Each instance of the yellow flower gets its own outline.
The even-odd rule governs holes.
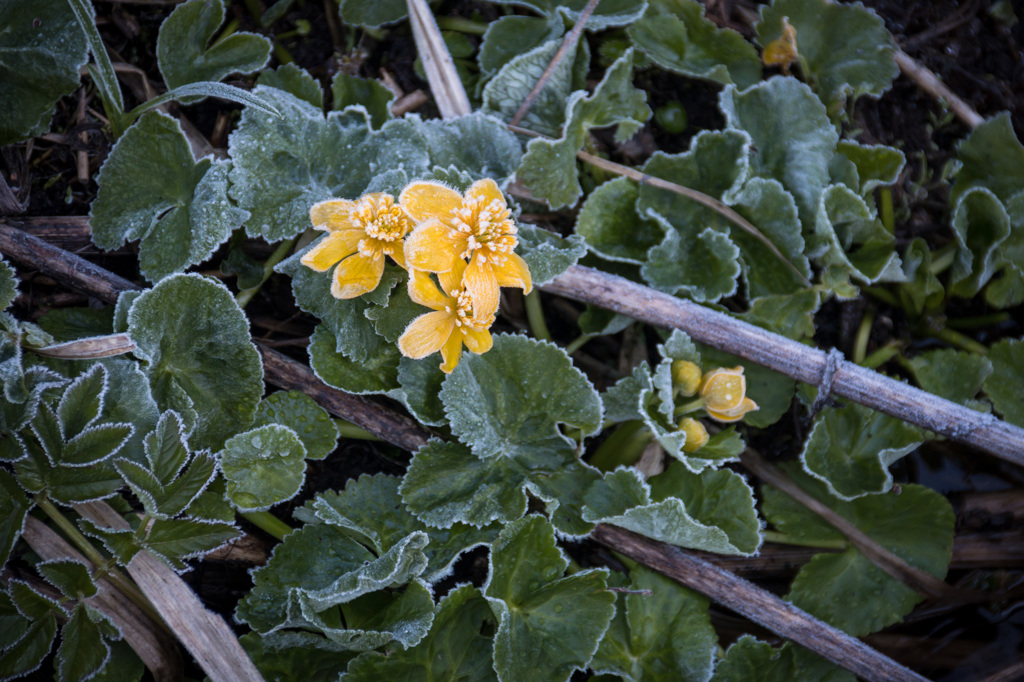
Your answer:
[[[383,193],[370,193],[355,201],[332,199],[317,203],[310,210],[310,218],[315,228],[330,233],[302,257],[301,263],[321,273],[338,263],[334,271],[331,293],[338,299],[349,299],[373,291],[380,282],[386,255],[390,256],[400,266],[405,267],[403,239],[412,227],[407,217],[391,195]]]
[[[678,426],[679,430],[686,434],[686,439],[682,448],[683,452],[687,454],[692,454],[707,444],[710,438],[709,434],[704,425],[700,422],[692,418],[686,417],[681,420]]]
[[[701,384],[702,376],[701,368],[696,364],[690,361],[676,360],[671,363],[671,371],[672,381],[676,391],[680,395],[686,397],[694,396],[697,392]]]
[[[398,340],[399,350],[407,357],[419,359],[440,350],[443,361],[440,367],[446,373],[452,372],[460,360],[463,343],[474,353],[481,354],[491,349],[493,343],[489,328],[494,322],[494,313],[484,316],[474,314],[474,308],[462,281],[465,264],[460,260],[449,271],[438,273],[440,291],[426,272],[411,270],[408,289],[411,300],[436,311],[421,315],[412,321]]]
[[[518,287],[528,293],[533,286],[527,263],[513,251],[518,243],[517,229],[510,217],[506,201],[493,179],[483,179],[474,183],[463,195],[440,183],[428,181],[413,182],[402,191],[399,202],[407,213],[418,224],[405,242],[405,254],[410,268],[437,273],[448,272],[464,260],[468,262],[463,278],[463,286],[473,303],[477,315],[484,319],[494,314],[498,307],[500,286]]]
[[[734,422],[740,419],[748,412],[759,409],[755,402],[745,396],[746,385],[742,367],[736,367],[731,369],[719,368],[705,374],[700,391],[706,410],[711,418],[721,422]]]
[[[781,66],[783,73],[788,76],[790,66],[799,59],[796,39],[797,35],[796,30],[789,22],[788,17],[782,17],[782,33],[780,37],[770,42],[765,46],[762,58],[763,63],[767,66]]]

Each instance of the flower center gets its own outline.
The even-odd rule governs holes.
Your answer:
[[[493,313],[485,318],[478,318],[474,316],[474,311],[472,301],[468,293],[464,288],[452,290],[451,295],[456,300],[456,307],[455,311],[456,317],[456,327],[466,327],[475,331],[481,331],[490,328],[496,319]],[[449,306],[445,310],[452,312]]]
[[[380,253],[391,255],[394,250],[395,243],[401,240],[411,229],[409,221],[401,207],[396,205],[392,196],[385,194],[378,197],[364,197],[357,204],[351,215],[352,224],[365,231],[366,237],[358,242],[358,251],[364,256],[370,257]]]
[[[467,259],[476,258],[481,265],[488,262],[500,267],[514,250],[517,244],[517,229],[510,217],[510,211],[503,200],[493,199],[486,203],[484,197],[478,195],[465,200],[460,208],[455,210],[452,218],[453,236],[468,236],[467,246],[461,257]]]

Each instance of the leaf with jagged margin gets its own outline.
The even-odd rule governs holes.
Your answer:
[[[26,516],[29,510],[33,505],[13,476],[4,469],[0,469],[0,565],[6,565],[10,553],[21,534]]]
[[[668,682],[672,680],[705,681],[710,677],[717,644],[717,636],[711,625],[707,600],[700,595],[653,571],[639,565],[630,571],[630,592],[619,595],[617,611],[590,665],[596,673],[618,675],[630,682]]]
[[[30,621],[20,613],[12,601],[10,596],[5,588],[0,588],[0,635],[0,652],[5,651],[23,635]]]
[[[413,301],[408,294],[408,277],[402,271],[400,280],[385,302],[381,305],[375,304],[368,308],[364,312],[365,317],[372,321],[375,332],[391,344],[395,343],[414,319],[424,313],[424,306]]]
[[[906,281],[897,290],[904,308],[916,318],[927,312],[938,310],[944,300],[945,288],[931,269],[932,253],[926,240],[919,237],[911,241],[907,247],[903,257],[903,268]]]
[[[1002,269],[985,289],[985,300],[989,305],[999,308],[1006,308],[1018,305],[1024,301],[1024,191],[1008,199],[1006,206],[1011,228],[1010,234],[1002,244]]]
[[[573,450],[566,448],[556,452],[524,450],[519,456],[497,456],[481,459],[459,443],[432,440],[416,452],[400,488],[402,498],[411,513],[429,526],[449,529],[455,522],[480,527],[495,522],[508,523],[523,516],[527,509],[527,492],[543,500],[554,524],[563,535],[582,536],[590,532],[593,526],[582,519],[581,512],[585,490],[600,478],[600,472],[579,461]]]
[[[379,132],[370,129],[368,113],[359,107],[323,115],[320,109],[288,92],[260,85],[253,92],[276,108],[282,116],[277,117],[248,106],[244,111],[240,122],[229,138],[229,153],[232,159],[230,196],[252,214],[246,225],[248,233],[271,242],[292,237],[310,227],[309,209],[319,201],[331,198],[354,199],[363,194],[376,176],[387,169],[402,168],[411,175],[425,174],[428,169],[422,138],[411,121],[398,120],[387,122]]]
[[[442,426],[448,424],[443,405],[438,397],[446,375],[433,359],[415,360],[403,357],[399,360],[398,379],[401,389],[401,397],[397,391],[389,394],[402,402],[418,421],[427,426]]]
[[[535,225],[524,223],[518,223],[518,244],[517,251],[527,263],[534,287],[549,283],[573,265],[586,254],[587,248],[580,236],[574,234],[565,239],[555,233]]]
[[[192,518],[210,521],[232,522],[236,517],[237,513],[226,500],[226,481],[221,477],[215,477],[207,486],[200,495],[195,498],[185,511],[188,516]]]
[[[359,395],[372,394],[386,394],[399,388],[397,374],[401,355],[396,346],[390,345],[382,345],[375,356],[363,361],[354,360],[339,352],[335,335],[328,329],[326,323],[317,326],[311,339],[308,350],[310,357],[310,365],[316,375],[326,384],[340,390]]]
[[[1024,190],[1024,147],[1014,133],[1010,113],[1002,112],[978,125],[958,147],[958,155],[961,166],[955,177],[955,182],[950,193],[950,204],[956,205],[964,193],[973,188],[983,187],[994,193],[1001,201],[1008,202],[1010,198]]]
[[[56,103],[63,96],[69,94],[78,86],[80,79],[79,69],[87,62],[88,54],[85,36],[66,0],[39,0],[35,2],[5,2],[0,9],[0,52],[5,56],[0,63],[0,146],[13,144],[46,132]]]
[[[648,364],[644,361],[634,368],[631,374],[620,379],[601,395],[602,402],[604,407],[604,419],[608,422],[620,422],[643,418],[640,408],[640,392],[653,387],[653,375]]]
[[[101,671],[91,678],[89,682],[141,682],[146,670],[145,664],[127,643],[122,639],[110,643],[110,657]]]
[[[429,535],[430,543],[423,549],[428,561],[422,577],[429,583],[433,583],[449,574],[458,556],[477,546],[490,543],[497,536],[498,528],[492,525],[481,529],[457,523],[447,530],[427,526],[405,509],[399,494],[400,477],[380,475],[362,475],[358,479],[349,481],[342,492],[330,491],[319,494],[294,513],[295,518],[306,523],[325,523],[348,529],[370,543],[377,554],[382,554],[413,532],[420,531]]]
[[[647,262],[641,268],[642,277],[652,288],[672,294],[683,294],[698,302],[715,302],[736,292],[738,278],[741,272],[739,261],[740,250],[728,235],[709,227],[701,232],[686,239],[659,214],[649,209],[647,217],[661,224],[665,231],[665,238],[660,244],[650,249]]]
[[[269,424],[280,424],[291,428],[301,440],[306,450],[306,459],[324,459],[335,449],[339,435],[338,429],[327,411],[306,394],[299,391],[278,391],[264,398],[257,407],[253,425],[257,427]]]
[[[378,130],[384,123],[393,118],[390,108],[395,99],[395,94],[379,80],[362,78],[358,76],[338,72],[331,81],[332,105],[334,110],[340,111],[351,105],[360,105],[365,108],[370,118],[371,127]]]
[[[258,34],[236,31],[213,42],[214,36],[226,17],[223,0],[192,0],[178,6],[160,25],[156,48],[158,66],[168,89],[201,81],[220,81],[232,73],[251,73],[264,67],[270,58],[271,42]]]
[[[785,20],[796,30],[796,44],[801,68],[832,115],[838,116],[860,96],[867,95],[878,98],[887,90],[900,71],[895,61],[896,44],[881,18],[873,11],[858,3],[838,4],[822,0],[773,0],[772,4],[761,7],[761,20],[755,27],[758,42],[763,46],[781,37]]]
[[[494,335],[494,347],[485,355],[467,355],[444,381],[440,396],[454,435],[471,447],[475,455],[484,458],[498,456],[508,458],[552,455],[576,447],[576,442],[561,432],[560,427],[575,427],[581,431],[581,438],[595,433],[601,428],[603,408],[599,397],[590,381],[575,367],[563,350],[552,344],[516,335]]]
[[[951,556],[955,517],[950,503],[940,494],[917,484],[902,484],[900,494],[870,495],[847,502],[837,500],[829,494],[824,485],[806,475],[796,466],[783,465],[786,473],[808,492],[850,521],[874,540],[913,566],[941,579],[945,576]],[[861,636],[899,622],[923,598],[912,589],[884,572],[852,546],[842,552],[818,554],[802,568],[793,582],[787,598],[797,606],[854,636]],[[800,503],[771,487],[763,487],[761,497],[763,514],[775,528],[793,539],[811,544],[844,540],[844,536]]]
[[[89,337],[106,335],[111,333],[114,311],[110,306],[101,308],[72,307],[66,308],[51,308],[35,321],[41,328],[52,336],[55,343],[60,343]]]
[[[993,363],[989,358],[974,353],[952,349],[938,349],[919,354],[910,360],[910,366],[918,383],[922,389],[938,396],[983,412],[987,412],[991,409],[986,402],[975,399],[987,378],[993,373]]]
[[[21,432],[36,418],[41,398],[45,392],[59,388],[67,382],[64,377],[42,366],[23,367],[23,356],[18,334],[12,337],[0,328],[0,382],[3,388],[0,404],[0,461],[12,462],[20,459],[26,455],[26,444]]]
[[[1002,244],[1011,234],[1010,218],[1004,206],[992,191],[984,187],[975,187],[958,196],[953,212],[952,224],[957,246],[956,256],[951,271],[949,292],[954,295],[969,298],[977,294],[1003,264]]]
[[[104,613],[81,601],[74,606],[70,617],[61,630],[61,643],[57,651],[55,679],[59,682],[75,682],[91,679],[106,666],[110,658],[111,650],[109,640],[122,638],[120,631],[108,618]]]
[[[263,370],[260,356],[250,338],[247,318],[227,289],[218,282],[194,274],[181,274],[168,277],[135,299],[128,314],[129,335],[137,345],[134,354],[141,359],[160,410],[174,409],[183,415],[190,413],[195,417],[188,444],[194,449],[219,449],[226,438],[251,424],[258,403],[263,392]]]
[[[51,500],[67,505],[107,498],[113,495],[124,486],[124,482],[109,461],[90,466],[54,466],[38,444],[30,439],[25,450],[25,456],[15,462],[14,472],[19,484],[32,495],[44,491]]]
[[[562,577],[569,563],[555,542],[555,530],[543,517],[532,515],[507,525],[492,547],[490,575],[483,593],[499,623],[494,639],[494,668],[500,680],[568,681],[574,670],[587,667],[614,613],[615,595],[607,589],[607,569],[586,569],[567,577]]]
[[[838,139],[838,134],[830,122],[823,104],[806,85],[790,77],[774,77],[740,92],[734,85],[727,85],[720,95],[720,107],[726,118],[728,128],[742,130],[749,135],[757,152],[750,157],[752,173],[757,176],[776,179],[796,198],[802,222],[806,228],[813,225],[819,202],[819,196],[830,180],[829,167]]]
[[[318,109],[323,109],[324,104],[323,91],[317,81],[304,69],[292,63],[279,66],[275,69],[263,69],[257,79],[256,84],[281,90],[289,93],[299,99],[307,102]]]
[[[821,292],[815,289],[807,289],[793,294],[762,296],[751,301],[749,311],[735,317],[762,328],[795,340],[801,340],[813,337],[815,332],[814,317],[821,304]]]
[[[989,357],[994,371],[984,381],[984,390],[991,400],[997,412],[1001,414],[1006,421],[1017,426],[1024,427],[1024,405],[1020,399],[1024,392],[1024,340],[1004,339],[991,346]]]
[[[484,87],[482,111],[495,116],[504,122],[510,120],[537,83],[561,45],[561,40],[551,40],[527,52],[519,54],[504,66]],[[586,41],[578,41],[575,49],[559,62],[546,84],[521,122],[520,126],[547,136],[557,138],[566,116],[566,103],[574,91],[583,87],[589,65],[589,48]]]
[[[742,89],[761,81],[761,61],[755,48],[734,30],[719,27],[706,17],[703,5],[693,0],[651,0],[643,17],[630,26],[628,32],[633,44],[659,66],[683,75],[724,84],[735,83]]]
[[[299,491],[305,479],[306,462],[306,447],[293,429],[274,423],[257,427],[229,438],[220,452],[216,456],[220,470],[227,481],[227,497],[239,511],[262,511],[294,497]]]
[[[879,186],[893,185],[897,180],[906,160],[903,152],[896,148],[883,145],[864,145],[852,140],[841,140],[837,145],[832,164],[833,182],[841,182],[835,174],[849,175],[849,187],[859,192],[862,196],[866,196]],[[845,167],[848,171],[840,171],[838,167]]]
[[[217,522],[184,517],[154,520],[140,535],[133,529],[117,529],[102,526],[88,519],[81,519],[79,524],[85,534],[99,539],[120,564],[127,565],[138,552],[146,550],[163,560],[170,568],[179,573],[189,570],[185,560],[202,556],[239,537],[242,533],[233,523]]]
[[[491,608],[473,585],[461,585],[448,594],[438,605],[430,632],[415,647],[402,651],[364,653],[351,663],[346,674],[341,679],[347,682],[376,682],[387,679],[414,682],[431,682],[435,680],[469,680],[484,682],[497,679],[493,667],[492,638],[482,633],[493,620]]]
[[[20,635],[15,641],[3,643],[3,652],[0,656],[0,679],[8,680],[33,672],[38,668],[49,653],[57,633],[57,615],[64,616],[64,612],[56,602],[44,596],[22,581],[12,580],[7,584],[7,593],[16,611],[22,617],[17,628]],[[24,619],[31,621],[24,627],[20,626]]]
[[[886,492],[892,488],[893,479],[888,467],[919,447],[924,439],[922,431],[902,421],[866,407],[852,403],[842,408],[826,408],[817,416],[800,457],[805,471],[826,483],[831,493],[842,499],[847,500],[873,493]]]
[[[373,28],[403,20],[408,14],[408,10],[405,0],[376,0],[368,3],[363,0],[340,0],[339,15],[346,24],[358,25],[367,28]]]
[[[41,562],[37,565],[37,569],[44,579],[58,589],[64,595],[70,598],[79,600],[86,599],[95,595],[97,591],[97,587],[90,573],[89,568],[83,561],[72,559],[61,559]]]
[[[298,631],[279,631],[264,635],[251,631],[238,638],[240,643],[266,680],[338,680],[357,653],[335,643],[320,634]]]
[[[147,111],[116,143],[97,177],[98,193],[90,214],[93,242],[102,249],[116,249],[129,240],[139,240],[140,272],[152,282],[206,260],[250,214],[232,205],[228,197],[229,161],[195,160],[178,120],[160,113]]]
[[[753,491],[743,478],[727,469],[707,470],[699,474],[692,473],[682,463],[672,462],[656,486],[654,478],[649,486],[639,472],[631,468],[620,468],[605,475],[603,481],[592,486],[585,496],[584,519],[592,523],[606,523],[624,528],[657,540],[688,548],[733,555],[752,555],[761,545],[761,523],[754,508]]]
[[[0,256],[0,311],[5,310],[11,305],[17,296],[18,292],[18,280],[14,269]]]
[[[522,154],[521,146],[516,138],[498,118],[478,111],[471,114],[452,119],[438,120],[422,120],[415,116],[409,117],[424,140],[431,165],[435,170],[439,167],[447,169],[453,167],[464,173],[473,181],[484,178],[493,178],[501,188],[506,186],[519,167]]]
[[[647,4],[645,0],[618,0],[614,2],[599,3],[587,21],[585,28],[589,31],[599,31],[618,26],[625,26],[637,20],[643,13]],[[550,17],[560,16],[571,25],[577,23],[586,4],[586,0],[493,0],[499,4],[512,5],[530,8],[539,14]]]
[[[818,682],[856,682],[853,674],[835,665],[806,649],[789,642],[777,649],[749,635],[744,635],[726,650],[724,657],[716,665],[712,682],[748,682],[755,679],[761,682],[791,682],[795,680],[814,680]]]
[[[637,213],[636,204],[640,191],[638,185],[631,180],[623,177],[618,177],[605,182],[592,191],[585,201],[578,214],[575,229],[576,234],[582,236],[588,248],[594,253],[605,259],[642,265],[646,260],[649,249],[661,243],[665,236],[664,230],[658,221],[643,218]]]
[[[616,126],[615,141],[622,142],[630,138],[652,114],[646,103],[646,93],[632,86],[633,64],[633,51],[629,48],[607,71],[591,96],[582,91],[575,92],[568,99],[561,136],[557,139],[535,139],[529,142],[517,175],[534,198],[544,201],[554,209],[575,204],[583,192],[579,182],[575,153],[585,144],[589,129]]]
[[[506,15],[489,24],[479,49],[477,59],[481,72],[486,75],[493,74],[516,57],[550,41],[554,41],[561,37],[564,32],[564,22],[559,18],[549,16],[541,17],[514,15]]]

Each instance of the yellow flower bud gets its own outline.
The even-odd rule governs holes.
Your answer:
[[[684,453],[691,454],[704,446],[709,440],[709,435],[706,429],[702,423],[692,418],[686,417],[679,422],[679,430],[685,433],[686,439],[682,449]]]
[[[734,422],[740,420],[745,413],[759,409],[755,402],[745,396],[746,385],[742,367],[729,368],[719,368],[705,374],[700,392],[709,416],[720,422]]]
[[[784,74],[788,75],[790,66],[798,60],[797,36],[796,30],[789,22],[787,17],[783,17],[782,24],[782,33],[780,37],[770,42],[766,45],[761,59],[766,66],[780,66]]]
[[[672,362],[671,368],[672,380],[674,388],[679,395],[687,397],[694,396],[697,392],[700,386],[702,378],[702,370],[698,365],[689,361],[677,360]]]

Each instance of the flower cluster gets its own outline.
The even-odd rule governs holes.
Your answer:
[[[690,414],[701,409],[714,420],[725,423],[736,422],[749,412],[759,409],[756,403],[746,396],[746,383],[742,367],[720,368],[704,373],[698,364],[689,361],[677,360],[672,363],[671,371],[675,395],[686,397],[695,397],[695,399],[680,406],[676,410],[677,416]],[[699,421],[685,415],[678,425],[679,430],[687,435],[683,450],[690,455],[708,442],[709,436],[705,427]]]
[[[513,251],[518,243],[517,230],[504,197],[494,180],[484,179],[476,182],[462,194],[439,182],[415,181],[404,188],[397,202],[390,194],[367,194],[354,202],[336,199],[317,203],[309,213],[314,226],[330,234],[302,257],[303,264],[322,273],[336,264],[331,291],[336,298],[352,298],[372,291],[379,284],[386,255],[409,272],[408,294],[413,301],[433,310],[414,319],[398,340],[399,349],[405,356],[419,359],[441,350],[444,372],[451,372],[460,360],[463,344],[476,354],[488,351],[492,344],[490,332],[499,304],[500,287],[518,287],[528,294],[533,285],[527,263]]]

